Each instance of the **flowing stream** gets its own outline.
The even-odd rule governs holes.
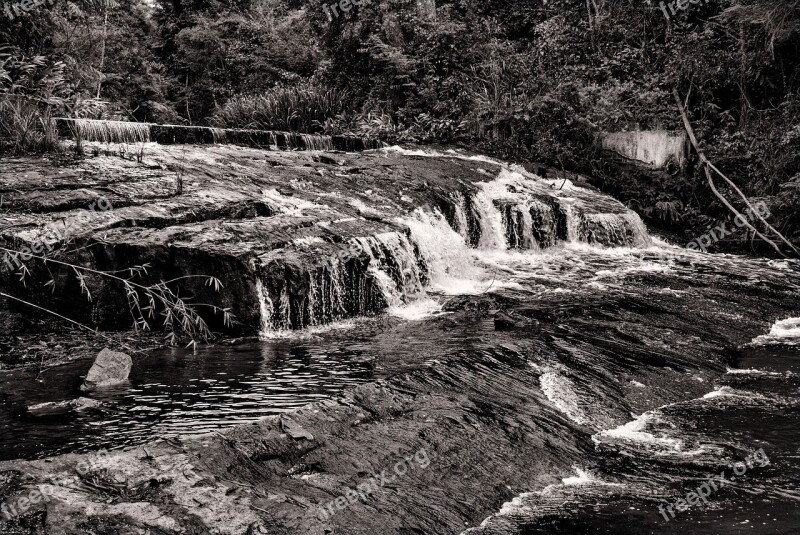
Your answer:
[[[348,244],[369,258],[367,275],[376,282],[377,297],[335,256],[310,278],[302,302],[280,289],[257,285],[262,321],[260,340],[237,346],[213,345],[196,351],[162,350],[137,360],[128,385],[90,395],[102,408],[52,417],[33,417],[24,409],[34,403],[72,399],[91,362],[80,361],[50,369],[4,372],[0,390],[0,453],[3,459],[44,457],[63,452],[125,447],[160,437],[200,433],[248,422],[334,396],[354,385],[448,362],[469,362],[476,355],[502,360],[507,354],[521,355],[540,376],[542,398],[530,400],[563,422],[547,438],[554,449],[568,434],[585,436],[586,458],[556,484],[530,488],[466,533],[668,533],[679,523],[697,533],[791,533],[800,523],[800,373],[800,315],[796,307],[800,278],[797,263],[692,252],[650,236],[637,215],[573,184],[536,179],[517,169],[505,167],[498,177],[483,184],[472,198],[454,194],[451,214],[427,207],[395,220],[400,231],[355,238]],[[657,504],[676,500],[698,485],[760,449],[770,460],[707,498],[707,503],[663,520]],[[501,328],[498,316],[517,326],[511,335]],[[753,336],[741,339],[742,325],[754,329]],[[739,339],[738,347],[720,347],[729,339]],[[544,197],[557,185],[555,202]],[[313,239],[296,245],[314,248]]]

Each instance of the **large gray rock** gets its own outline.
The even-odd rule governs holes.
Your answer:
[[[132,361],[131,357],[124,353],[112,351],[108,349],[103,349],[97,357],[93,365],[89,371],[81,388],[82,391],[91,391],[97,388],[107,387],[119,384],[127,381],[132,365]]]

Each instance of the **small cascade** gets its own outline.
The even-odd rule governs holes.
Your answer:
[[[326,297],[323,303],[327,303],[329,313],[326,317],[341,317],[346,313],[345,302],[344,304],[345,289],[343,285],[344,280],[341,273],[341,264],[333,260],[328,268],[329,276],[324,278],[327,284],[324,294]],[[364,306],[359,306],[359,309],[363,310]]]
[[[83,119],[61,119],[68,122],[77,139],[108,143],[142,143],[150,141],[150,124],[120,121]]]
[[[214,144],[226,144],[227,142],[226,130],[221,128],[213,127],[208,127],[212,135]]]
[[[506,242],[510,249],[540,249],[533,235],[533,223],[529,206],[522,204],[505,204],[501,210]]]
[[[465,240],[468,239],[469,233],[469,226],[466,213],[466,200],[461,192],[458,191],[452,194],[454,210],[454,230],[460,234]]]
[[[471,252],[463,237],[448,224],[443,214],[436,209],[432,214],[417,208],[411,217],[401,218],[399,222],[410,229],[412,239],[419,249],[419,253],[426,268],[430,284],[435,288],[446,291],[456,288],[462,288],[466,285],[474,286],[484,273],[473,261]]]
[[[633,246],[646,247],[653,244],[640,217],[635,212],[626,212],[624,213],[609,213],[589,214],[585,216],[585,241],[592,244],[623,246]]]
[[[373,275],[378,286],[390,307],[400,307],[403,303],[403,296],[396,283],[392,278],[385,270],[378,267],[378,260],[372,255],[369,271]]]
[[[505,250],[507,247],[502,215],[495,202],[498,198],[498,184],[495,182],[481,184],[481,188],[475,194],[472,199],[472,209],[480,226],[480,235],[478,243],[478,247],[485,249]],[[508,193],[500,190],[499,194]]]
[[[349,317],[370,314],[390,306],[399,307],[424,295],[428,279],[425,264],[420,258],[416,247],[403,232],[385,232],[374,236],[351,238],[349,251],[361,251],[345,256],[339,254],[327,257],[322,263],[315,263],[319,248],[331,246],[317,237],[293,240],[293,257],[286,258],[284,250],[270,252],[265,272],[257,286],[262,312],[262,333],[301,328],[326,324]]]
[[[279,301],[279,311],[276,320],[273,324],[278,330],[288,330],[291,326],[291,304],[285,284],[281,290]]]
[[[555,203],[551,200],[546,200],[538,198],[533,198],[529,204],[528,211],[531,222],[531,231],[532,237],[539,247],[546,248],[554,246],[558,238],[558,219],[554,207]]]
[[[272,320],[274,308],[268,292],[267,292],[261,279],[257,277],[256,280],[256,289],[260,310],[260,334],[263,335],[272,330]]]
[[[454,226],[461,228],[465,225],[468,230],[465,238],[469,246],[492,250],[518,249],[529,250],[551,247],[560,242],[580,242],[608,246],[649,246],[651,242],[645,226],[637,214],[599,193],[564,182],[555,187],[552,183],[521,170],[504,168],[495,181],[481,184],[469,201],[469,209],[465,212],[466,225],[460,220],[458,197],[454,197]]]
[[[562,235],[566,242],[579,242],[584,234],[582,231],[583,221],[583,215],[573,202],[564,202],[564,199],[560,199],[559,207],[561,212]]]
[[[367,138],[342,135],[335,136],[286,132],[280,131],[228,128],[217,126],[178,125],[72,118],[60,118],[55,118],[55,123],[61,135],[70,136],[77,140],[108,143],[137,143],[154,142],[160,144],[233,144],[271,150],[298,150],[329,151],[340,150],[355,152],[373,149],[382,146],[381,142]]]
[[[262,285],[258,286],[262,314],[262,332],[322,325],[349,317],[374,313],[389,308],[395,313],[412,311],[411,316],[438,305],[427,296],[426,288],[447,294],[469,294],[486,290],[486,282],[496,283],[483,262],[492,263],[497,250],[536,251],[566,242],[580,242],[608,246],[647,246],[651,241],[640,218],[617,202],[590,189],[562,181],[555,184],[518,169],[503,168],[495,181],[480,183],[469,193],[450,193],[449,221],[438,208],[419,208],[407,216],[396,217],[392,224],[409,230],[396,230],[349,238],[349,242],[337,243],[313,235],[294,239],[290,249],[269,252]],[[288,197],[273,189],[263,191],[265,200],[278,212],[289,215],[303,215],[305,208],[321,207],[303,198]],[[309,147],[324,147],[328,140],[323,137],[293,137],[278,133],[278,146],[299,142]],[[382,213],[356,200],[350,200],[362,213],[370,210],[379,218]]]
[[[301,138],[303,141],[304,148],[307,150],[328,151],[334,150],[333,140],[331,136],[321,135],[301,134]]]
[[[320,265],[305,267],[274,262],[267,267],[267,273],[256,284],[261,310],[261,334],[268,337],[270,333],[326,324],[349,317],[368,314],[384,308],[387,303],[376,279],[368,275],[365,267],[352,260],[345,262],[335,258]]]
[[[427,276],[419,262],[413,246],[406,236],[398,232],[389,232],[365,238],[355,238],[358,244],[370,257],[370,269],[384,289],[387,300],[397,302],[407,302],[410,297],[423,294]]]

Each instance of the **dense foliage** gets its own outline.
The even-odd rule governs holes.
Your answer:
[[[0,18],[0,132],[5,150],[47,149],[55,136],[49,118],[58,115],[373,135],[391,142],[459,144],[510,158],[532,160],[593,175],[603,187],[653,219],[693,229],[722,217],[724,211],[716,203],[695,166],[660,174],[622,170],[597,151],[594,141],[600,131],[659,128],[682,129],[672,90],[684,96],[701,143],[708,156],[750,196],[770,201],[775,225],[800,240],[800,222],[794,217],[800,206],[800,0],[708,0],[666,16],[655,0],[514,0],[477,2],[469,0],[367,0],[329,19],[331,0],[150,0],[71,0],[41,7],[13,20]]]

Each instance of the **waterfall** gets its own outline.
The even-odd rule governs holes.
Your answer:
[[[467,239],[469,232],[469,227],[466,212],[466,201],[463,194],[460,192],[456,192],[452,194],[454,210],[454,221],[455,229],[463,238]]]
[[[268,277],[257,285],[262,318],[262,331],[300,328],[325,324],[352,316],[369,314],[388,309],[393,314],[409,317],[421,317],[420,311],[440,306],[428,296],[427,290],[449,294],[467,294],[485,291],[487,286],[501,286],[487,266],[496,264],[495,252],[514,250],[532,254],[560,243],[581,242],[604,246],[647,246],[651,241],[639,216],[616,201],[591,189],[563,180],[556,183],[531,175],[522,169],[504,167],[495,179],[449,194],[447,213],[452,215],[450,224],[439,208],[419,208],[407,215],[393,217],[356,199],[349,201],[361,212],[396,229],[334,242],[324,236],[311,235],[294,239],[289,248],[271,252],[262,257]],[[319,210],[323,206],[300,196],[288,197],[273,189],[263,191],[265,200],[280,213],[302,217],[307,209]],[[328,140],[304,138],[300,141],[311,147]],[[285,137],[279,140],[280,144],[298,141]],[[320,223],[330,233],[331,225]],[[287,261],[284,251],[292,251]]]
[[[505,231],[505,240],[509,249],[540,249],[533,235],[533,222],[530,210],[530,205],[527,203],[520,204],[505,204],[501,211],[503,227]]]
[[[546,248],[554,246],[558,238],[558,226],[556,214],[554,210],[554,202],[549,202],[535,197],[529,204],[528,214],[531,221],[531,231],[533,240],[540,248]]]
[[[424,293],[424,283],[425,275],[412,245],[406,236],[398,232],[388,232],[365,238],[356,238],[358,244],[370,257],[370,269],[383,290],[388,302],[395,306],[407,301],[410,297]]]
[[[305,149],[309,150],[328,151],[334,150],[333,141],[331,136],[305,134],[301,134],[301,137],[305,146]]]
[[[507,193],[499,182],[482,183],[480,188],[472,198],[473,207],[480,226],[480,236],[478,244],[480,248],[503,250],[507,247],[502,215],[494,202]]]
[[[641,131],[606,133],[601,134],[600,143],[603,148],[614,151],[628,158],[647,163],[657,168],[662,168],[672,159],[680,165],[684,163],[686,156],[687,139],[685,133],[674,133],[656,130],[657,131]]]
[[[521,248],[526,249],[538,250],[539,246],[533,235],[533,222],[531,214],[531,208],[529,204],[525,204],[521,209],[517,208],[517,210],[521,219],[521,233],[522,237],[521,242]]]
[[[431,213],[418,209],[409,217],[399,218],[398,222],[410,229],[412,239],[417,246],[427,269],[429,284],[436,289],[451,293],[458,293],[459,289],[474,287],[484,274],[483,270],[476,266],[463,236],[456,232],[447,222],[443,214],[436,209]]]
[[[281,330],[286,330],[291,328],[291,305],[285,284],[281,290],[279,302],[279,311],[277,323],[277,328]]]
[[[586,234],[586,241],[592,244],[646,247],[653,244],[639,215],[632,212],[625,213],[607,213],[589,214],[585,216]]]
[[[214,127],[208,127],[212,134],[214,144],[223,144],[227,143],[226,129]]]
[[[565,240],[569,242],[579,242],[583,234],[581,231],[582,215],[576,207],[575,205],[570,202],[561,202],[560,206],[564,220],[564,224]]]
[[[150,142],[150,123],[140,123],[120,121],[82,119],[75,119],[61,119],[68,122],[73,130],[77,138],[87,141],[94,141],[108,143],[125,143]]]
[[[257,275],[256,280],[256,293],[258,298],[260,310],[260,334],[262,337],[272,330],[273,304],[265,288],[261,279]]]

